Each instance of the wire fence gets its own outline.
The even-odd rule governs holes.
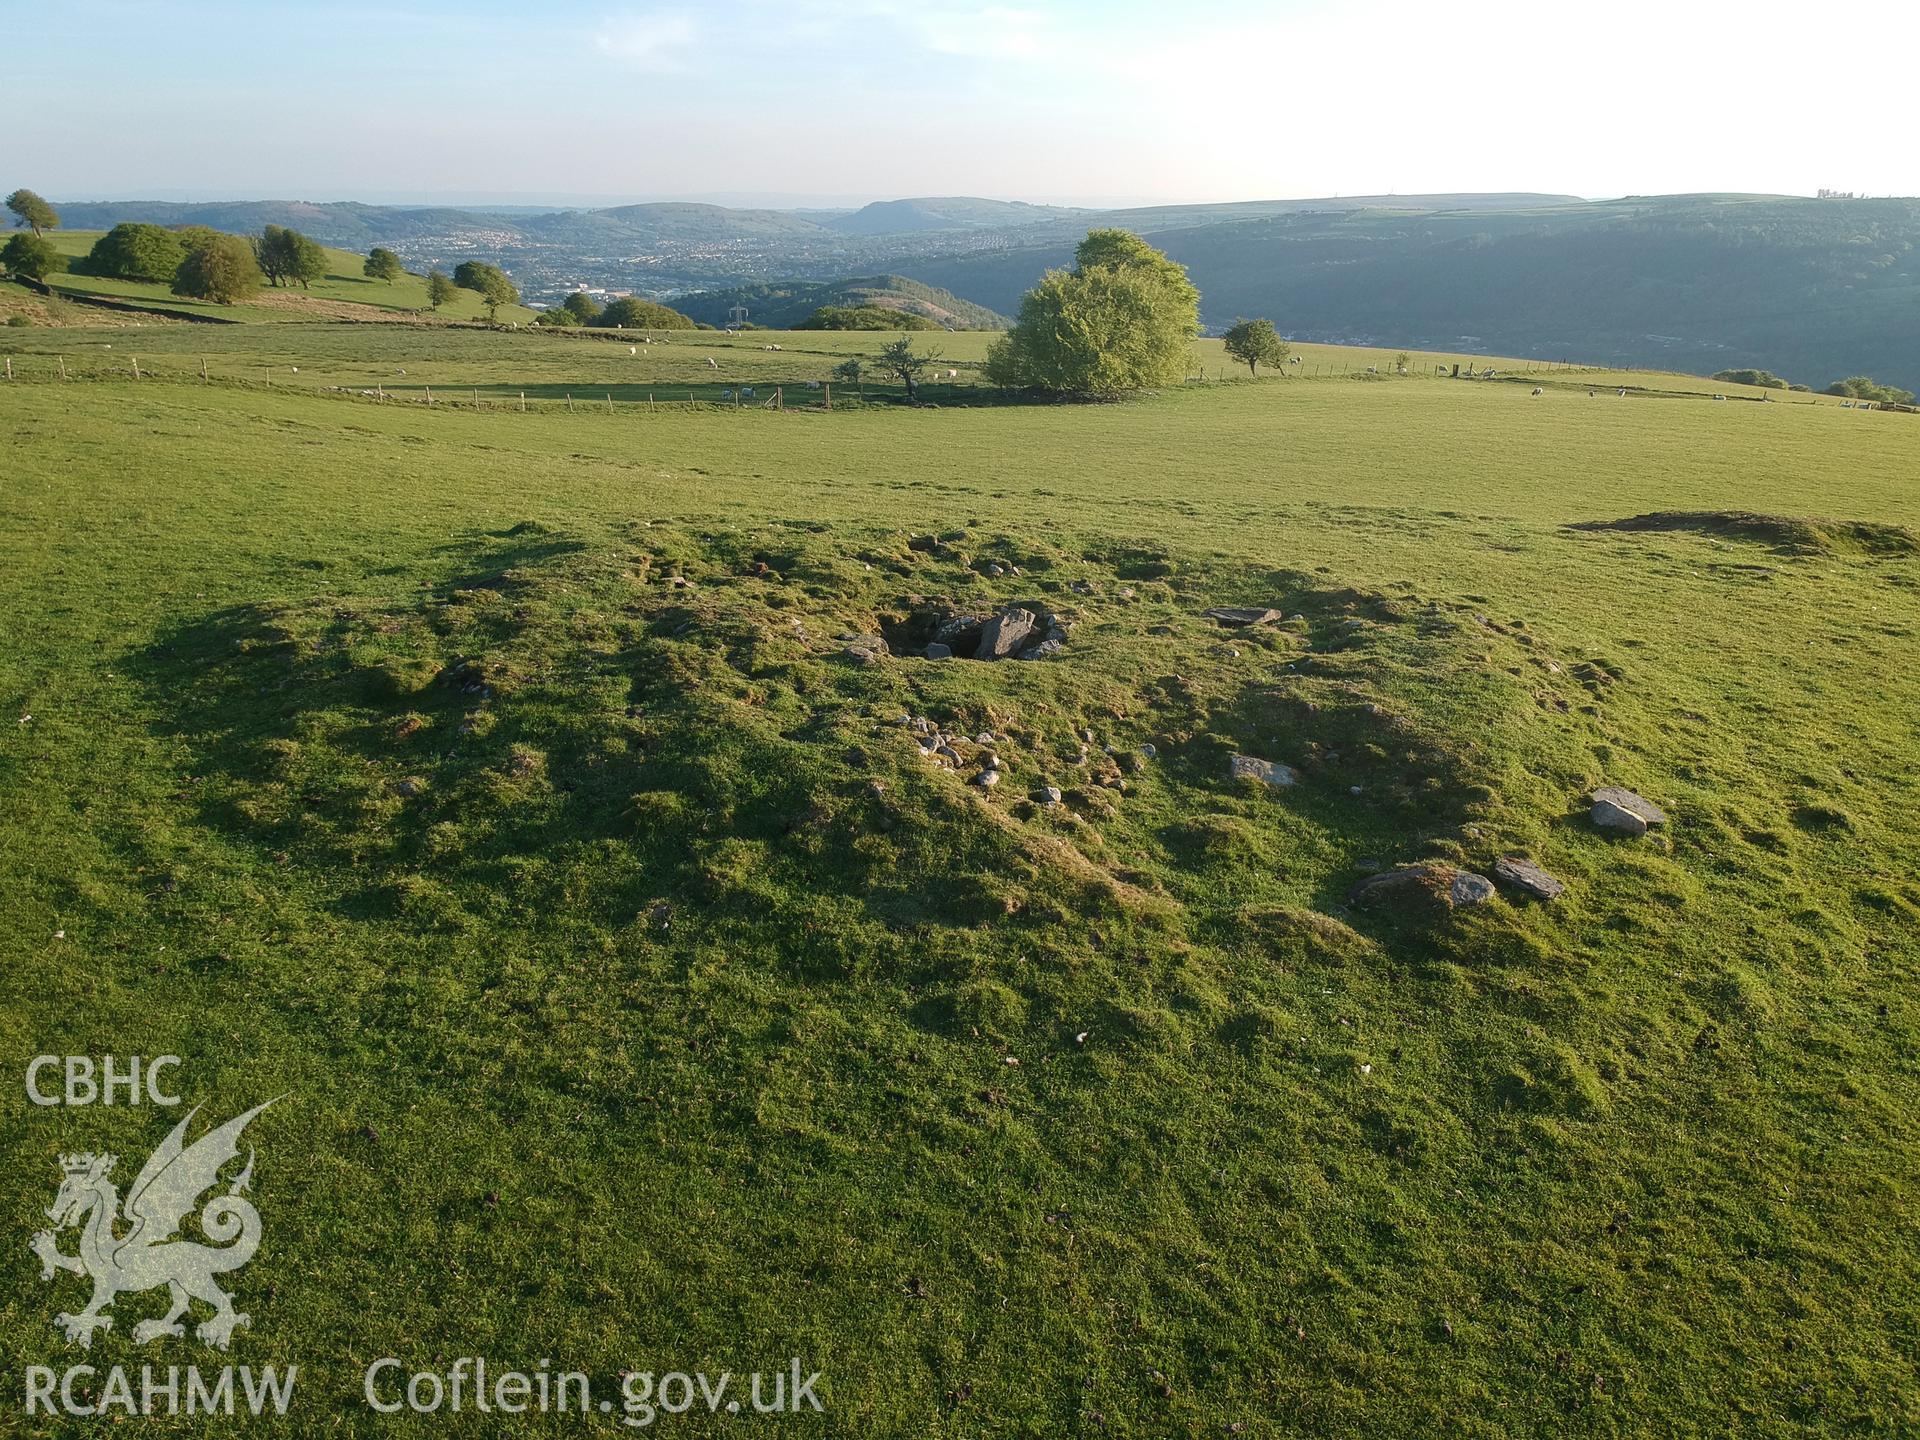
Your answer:
[[[17,384],[88,384],[133,382],[177,388],[203,387],[257,393],[287,393],[393,405],[522,413],[603,414],[664,411],[824,413],[865,403],[863,393],[835,397],[831,382],[709,387],[672,384],[637,387],[629,383],[568,389],[552,384],[523,388],[496,384],[420,383],[396,387],[381,381],[344,383],[307,379],[296,365],[216,367],[203,360],[168,368],[129,355],[124,363],[81,366],[67,364],[65,356],[22,357],[6,355],[0,381]]]
[[[66,354],[5,354],[0,384],[136,383],[301,394],[370,403],[440,409],[572,415],[677,412],[764,412],[820,415],[880,403],[1001,405],[1021,401],[1020,395],[978,383],[956,371],[919,383],[913,396],[891,379],[851,386],[813,378],[767,383],[720,382],[542,381],[536,384],[408,379],[342,377],[327,358],[300,364],[221,361],[170,356],[160,364],[130,354],[103,364],[94,355],[71,364]],[[1256,380],[1384,380],[1535,381],[1545,377],[1578,382],[1584,377],[1622,376],[1619,367],[1560,361],[1512,361],[1496,365],[1480,360],[1435,360],[1430,352],[1418,357],[1383,356],[1366,364],[1300,357],[1253,376],[1239,366],[1206,366],[1184,377],[1186,386],[1233,386]]]

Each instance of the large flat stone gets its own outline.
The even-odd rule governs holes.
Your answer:
[[[1011,606],[989,620],[982,630],[975,658],[985,662],[1014,656],[1028,643],[1039,627],[1039,619],[1032,611]]]
[[[1593,791],[1590,798],[1597,804],[1604,802],[1635,815],[1648,826],[1658,826],[1666,823],[1669,817],[1657,805],[1634,792],[1620,787],[1604,786]]]
[[[1497,861],[1494,867],[1494,877],[1501,883],[1533,898],[1548,901],[1557,898],[1567,890],[1565,884],[1523,856],[1508,856]]]
[[[1608,800],[1596,799],[1592,805],[1590,816],[1595,826],[1636,837],[1645,835],[1649,829],[1647,820],[1630,810]]]
[[[1255,779],[1271,786],[1282,787],[1295,785],[1299,779],[1296,773],[1290,766],[1249,756],[1237,755],[1230,758],[1229,775],[1232,779]]]
[[[1238,628],[1270,623],[1282,619],[1282,612],[1274,609],[1261,607],[1219,607],[1205,611],[1207,616],[1223,626]]]

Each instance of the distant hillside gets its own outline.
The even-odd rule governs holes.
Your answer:
[[[518,221],[520,228],[535,237],[576,235],[584,229],[606,232],[618,231],[664,239],[676,237],[706,241],[722,241],[776,237],[819,237],[823,227],[813,220],[784,211],[736,209],[701,203],[664,202],[541,215]]]
[[[825,221],[826,227],[847,234],[868,236],[1007,226],[1020,227],[1052,220],[1073,220],[1098,212],[965,197],[905,199],[872,203],[855,212]]]
[[[462,210],[437,207],[409,208],[342,202],[320,204],[281,201],[183,202],[116,201],[112,202],[62,202],[58,207],[64,227],[102,231],[124,222],[146,222],[165,226],[198,225],[235,233],[257,233],[268,223],[295,228],[323,243],[355,251],[416,237],[454,233],[488,234],[513,229],[529,217],[497,218]]]
[[[582,287],[662,297],[699,291],[708,323],[722,323],[732,302],[748,304],[757,323],[792,324],[820,304],[887,303],[967,328],[998,324],[1045,267],[1065,263],[1088,228],[1112,224],[1140,231],[1191,268],[1211,327],[1262,314],[1299,338],[1582,358],[1701,371],[1760,367],[1811,385],[1862,372],[1907,388],[1920,388],[1920,202],[1717,195],[1638,197],[1600,203],[1551,194],[1460,193],[1410,196],[1347,196],[1090,211],[963,197],[884,200],[849,213],[740,209],[705,204],[655,203],[542,213],[279,202],[55,202],[70,227],[99,229],[128,219],[256,232],[266,223],[290,225],[343,250],[390,246],[415,270],[477,258],[501,265],[539,305]]]
[[[772,282],[679,296],[671,303],[696,321],[725,326],[735,304],[748,308],[750,323],[771,328],[791,328],[822,306],[868,306],[905,311],[954,330],[988,330],[1006,328],[1007,317],[941,290],[901,276],[888,275],[829,282]]]
[[[1314,212],[1150,231],[1153,241],[1186,266],[1202,292],[1204,320],[1215,329],[1242,315],[1266,316],[1295,338],[1588,359],[1699,371],[1756,365],[1808,384],[1864,372],[1911,389],[1920,381],[1920,200],[1821,201],[1773,197],[1697,196],[1507,210]],[[910,267],[915,277],[992,308],[1009,311],[1042,270],[1070,260],[1071,239],[1056,243],[931,259]]]

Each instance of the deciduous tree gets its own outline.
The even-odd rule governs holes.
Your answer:
[[[1190,344],[1199,331],[1198,294],[1182,268],[1134,234],[1120,230],[1096,230],[1080,244],[1073,271],[1050,270],[1022,302],[1014,327],[989,348],[986,372],[991,381],[1004,386],[1066,394],[1104,395],[1178,382],[1185,376]]]
[[[322,278],[326,272],[325,251],[312,239],[294,229],[268,224],[254,244],[256,262],[260,271],[277,287],[284,282],[298,284],[309,289],[312,280]]]
[[[10,237],[0,251],[0,263],[12,275],[42,282],[46,275],[64,270],[67,264],[66,258],[54,249],[52,245],[37,234],[20,234]]]
[[[156,225],[131,222],[117,225],[95,242],[86,258],[86,272],[92,275],[155,282],[170,282],[191,247],[187,238],[176,232]]]
[[[876,360],[878,367],[899,377],[906,389],[909,401],[916,400],[919,375],[940,355],[937,349],[922,354],[914,352],[911,340],[903,335],[883,348]]]
[[[37,238],[46,229],[58,228],[59,215],[45,199],[30,189],[19,188],[7,196],[5,205],[16,217],[16,225],[29,227]]]
[[[188,253],[181,264],[172,284],[172,294],[230,304],[257,292],[261,284],[262,274],[252,247],[239,236],[217,233]]]
[[[1280,338],[1272,322],[1263,318],[1254,320],[1240,319],[1224,333],[1223,340],[1226,353],[1236,360],[1249,366],[1250,374],[1257,376],[1258,366],[1263,363],[1273,367],[1284,364],[1290,352],[1290,346]]]
[[[363,274],[369,278],[383,280],[390,284],[406,273],[403,264],[394,252],[383,247],[375,247],[369,251],[363,266]]]

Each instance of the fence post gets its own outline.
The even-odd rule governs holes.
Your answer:
[[[830,381],[824,385],[824,406],[825,410],[830,412],[832,407],[831,392],[831,388]]]
[[[62,381],[66,381],[68,377],[64,363],[64,356],[59,357],[59,370]]]
[[[130,357],[132,367],[133,377],[137,381],[140,377],[140,372],[138,364],[137,357]]]
[[[424,387],[425,393],[425,402],[429,405],[433,404],[430,385]]]
[[[655,406],[653,393],[649,391],[648,395],[649,409],[650,413],[654,411],[656,407]]]
[[[610,392],[608,392],[606,396],[607,413],[610,415],[614,413]]]
[[[526,413],[526,400],[524,390],[519,395],[519,408],[522,413]]]
[[[11,381],[13,377],[12,372],[11,359],[9,355],[5,360],[5,376],[8,381]]]
[[[573,414],[573,405],[570,392],[565,396],[569,414]]]
[[[776,386],[775,397],[775,407],[776,411],[783,411],[783,387]]]
[[[208,382],[208,369],[206,360],[203,356],[201,366],[201,376],[204,384]]]

